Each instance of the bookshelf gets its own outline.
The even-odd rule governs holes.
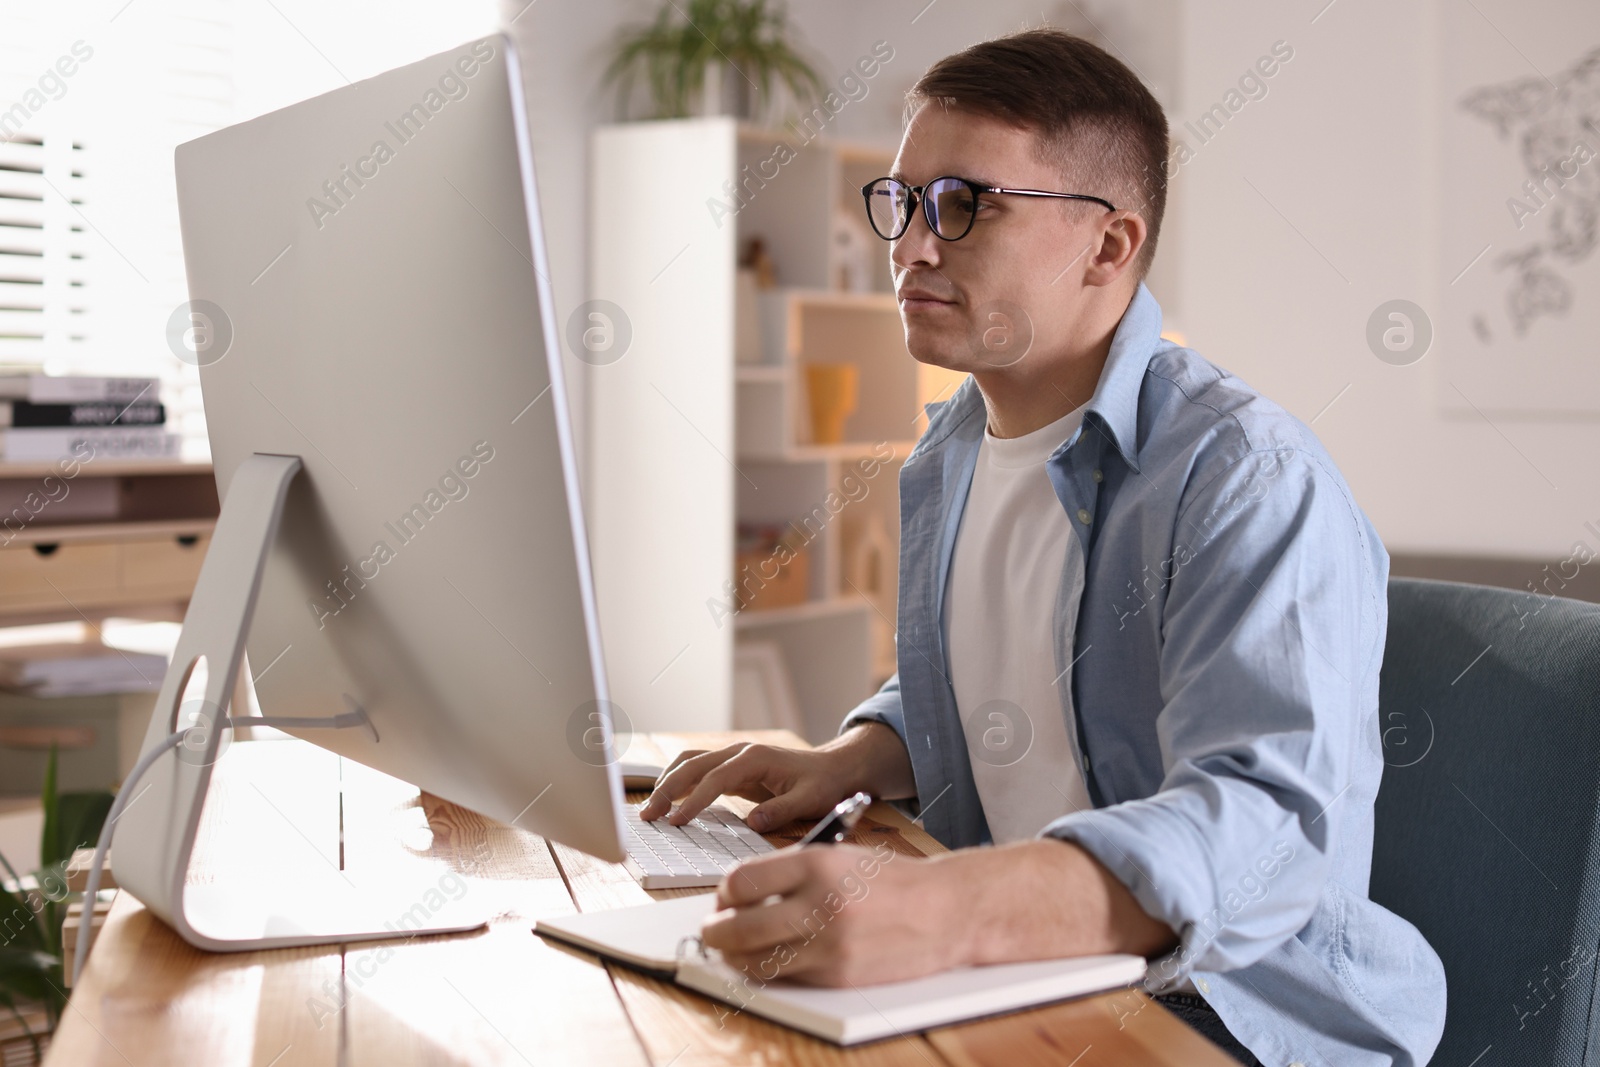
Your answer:
[[[589,478],[586,494],[601,629],[614,702],[635,729],[716,730],[755,725],[732,707],[736,647],[745,641],[771,641],[781,647],[809,741],[826,740],[847,711],[892,673],[899,522],[898,471],[925,425],[922,404],[948,395],[960,378],[917,363],[906,350],[885,245],[867,231],[858,188],[891,168],[893,149],[759,128],[726,117],[616,124],[595,130],[591,146],[589,293],[627,316],[628,350],[589,361]],[[729,612],[731,584],[750,573],[735,571],[735,534],[739,523],[783,524],[802,538],[808,559],[803,602]],[[859,395],[838,442],[815,441],[807,398],[807,366],[816,363],[853,364]],[[776,286],[755,292],[738,276],[738,259],[752,238],[760,238],[773,264]]]

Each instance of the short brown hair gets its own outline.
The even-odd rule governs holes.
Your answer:
[[[1043,28],[1018,32],[972,46],[935,62],[907,93],[908,110],[933,102],[1004,121],[1039,133],[1039,159],[1058,168],[1067,180],[1097,186],[1059,190],[1104,196],[1120,209],[1134,210],[1145,219],[1149,234],[1135,264],[1136,275],[1143,279],[1152,262],[1166,202],[1167,184],[1168,126],[1163,109],[1137,76],[1124,64],[1093,43],[1062,31]]]

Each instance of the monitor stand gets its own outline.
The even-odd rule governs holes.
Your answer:
[[[190,721],[183,741],[155,758],[141,781],[124,783],[123,789],[137,789],[114,827],[113,868],[118,882],[196,948],[213,951],[241,951],[464,931],[483,926],[487,917],[448,900],[442,909],[418,903],[437,896],[437,876],[409,887],[389,872],[371,886],[329,864],[300,864],[270,885],[255,876],[191,884],[188,879],[198,828],[224,730],[246,726],[280,726],[295,729],[366,729],[379,738],[365,711],[346,694],[349,711],[330,718],[287,718],[227,716],[241,671],[245,644],[268,552],[274,541],[290,483],[303,466],[298,456],[257,454],[240,464],[221,510],[142,749],[143,755],[163,746],[179,731],[180,703],[197,660],[206,661],[204,699],[197,715],[190,700],[182,713]]]

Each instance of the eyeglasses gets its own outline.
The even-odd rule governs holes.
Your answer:
[[[956,241],[967,235],[975,223],[978,194],[1005,194],[1094,201],[1110,211],[1117,210],[1110,202],[1095,196],[993,186],[954,176],[934,178],[924,186],[912,186],[891,177],[878,178],[861,188],[868,216],[875,233],[885,240],[896,240],[905,233],[919,200],[930,230],[943,240]]]

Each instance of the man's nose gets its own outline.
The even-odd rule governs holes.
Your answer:
[[[917,264],[925,264],[937,267],[943,250],[939,247],[942,243],[928,225],[920,200],[914,210],[907,230],[891,244],[891,262],[900,268],[908,268]]]

